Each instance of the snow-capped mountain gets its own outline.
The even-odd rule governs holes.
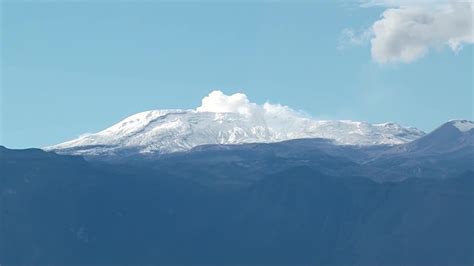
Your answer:
[[[343,120],[316,120],[286,106],[267,103],[260,105],[250,102],[244,94],[236,94],[228,96],[219,91],[214,91],[202,100],[202,105],[196,109],[182,110],[182,109],[146,111],[131,116],[108,128],[97,133],[85,135],[73,140],[49,147],[45,149],[67,154],[94,155],[113,155],[130,152],[147,153],[155,152],[166,153],[189,150],[194,147],[206,144],[234,144],[258,142],[274,142],[292,139],[305,138],[325,138],[333,140],[336,144],[355,145],[395,144],[410,142],[426,134],[415,128],[406,128],[393,123],[373,124]]]

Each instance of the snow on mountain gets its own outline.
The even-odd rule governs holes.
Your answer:
[[[373,124],[344,120],[327,121],[315,120],[302,113],[283,105],[267,103],[260,105],[250,102],[245,94],[239,93],[228,96],[219,91],[214,91],[202,99],[202,105],[196,109],[185,110],[179,109],[146,111],[131,116],[108,128],[97,133],[84,135],[76,139],[45,148],[59,153],[89,155],[116,154],[130,151],[142,153],[156,152],[161,153],[167,153],[179,151],[185,151],[197,146],[207,144],[233,144],[259,142],[274,142],[292,139],[305,138],[325,138],[333,140],[336,144],[355,145],[395,144],[410,142],[426,134],[415,128],[406,128],[393,123]]]
[[[474,129],[474,122],[466,120],[451,120],[450,123],[460,131],[463,132],[467,132],[473,129]]]

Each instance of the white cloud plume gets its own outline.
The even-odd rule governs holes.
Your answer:
[[[223,112],[240,113],[245,115],[249,115],[254,112],[257,107],[256,103],[251,103],[248,99],[246,95],[242,93],[237,93],[230,95],[226,95],[220,90],[213,91],[207,96],[203,98],[201,106],[196,109],[196,111],[201,112],[214,112],[219,113]]]
[[[250,102],[246,95],[242,93],[236,93],[228,96],[219,90],[214,90],[201,100],[202,104],[195,110],[198,112],[204,112],[223,113],[227,112],[232,113],[239,113],[243,115],[256,117],[277,116],[306,116],[302,113],[294,110],[287,106],[267,102],[262,105]]]
[[[430,49],[448,47],[452,49],[455,53],[459,52],[464,44],[470,44],[474,43],[474,29],[473,25],[474,9],[472,2],[451,2],[448,4],[439,4],[442,2],[433,2],[430,6],[427,1],[412,2],[408,1],[385,1],[373,0],[366,4],[390,6],[398,4],[399,6],[395,8],[389,8],[383,12],[380,19],[375,22],[368,30],[357,36],[349,29],[344,30],[342,35],[349,35],[352,44],[360,44],[363,40],[370,39],[371,49],[371,55],[374,61],[381,63],[399,62],[410,63],[426,55]],[[367,38],[368,33],[371,37]]]

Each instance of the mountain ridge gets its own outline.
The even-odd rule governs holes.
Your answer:
[[[425,135],[423,131],[413,128],[406,128],[394,123],[374,124],[345,120],[317,120],[286,113],[283,117],[271,116],[257,117],[228,112],[223,113],[201,112],[190,110],[175,109],[171,110],[158,110],[139,113],[126,118],[119,122],[97,133],[85,135],[73,140],[47,147],[46,150],[52,150],[65,154],[90,155],[113,154],[119,153],[129,150],[134,150],[138,153],[148,153],[152,152],[167,153],[189,150],[200,145],[216,144],[269,143],[302,138],[327,138],[340,145],[374,145],[385,144],[394,145],[408,142]]]
[[[419,150],[417,145],[432,152],[447,151],[455,146],[471,141],[470,132],[474,132],[474,122],[466,120],[450,120],[429,134],[413,127],[404,127],[392,122],[376,124],[347,120],[316,120],[301,112],[283,105],[266,103],[261,105],[250,102],[244,94],[239,93],[228,96],[219,91],[214,91],[202,99],[202,105],[194,109],[166,109],[141,112],[130,116],[96,133],[82,135],[75,139],[44,148],[45,150],[70,155],[81,155],[87,157],[124,157],[159,154],[167,154],[188,151],[203,145],[225,145],[253,143],[272,143],[297,139],[326,139],[336,145],[368,146],[387,145],[395,147],[389,151],[394,154],[406,151]],[[425,141],[430,142],[433,146],[422,144],[416,144]]]

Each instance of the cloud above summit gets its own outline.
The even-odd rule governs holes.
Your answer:
[[[437,1],[433,2],[423,1],[366,1],[363,6],[384,6],[388,7],[381,15],[379,20],[375,21],[370,28],[365,30],[360,36],[355,36],[353,29],[344,29],[343,35],[351,44],[360,45],[355,40],[365,40],[370,41],[372,58],[375,62],[383,64],[395,62],[410,63],[415,61],[428,54],[430,50],[448,48],[457,53],[462,50],[463,45],[474,43],[474,29],[473,25],[474,9],[472,2],[449,2]]]
[[[214,90],[201,100],[201,106],[196,108],[196,112],[231,113],[239,113],[246,116],[260,117],[277,116],[296,116],[300,117],[305,116],[300,112],[296,111],[287,106],[267,102],[261,105],[250,101],[245,93],[236,93],[228,96],[219,90]]]
[[[197,112],[212,112],[219,113],[224,112],[239,113],[249,115],[257,110],[257,104],[250,102],[245,94],[241,93],[237,93],[230,95],[225,95],[222,91],[218,90],[214,90],[206,96],[200,101],[202,102],[201,106],[196,109]]]

